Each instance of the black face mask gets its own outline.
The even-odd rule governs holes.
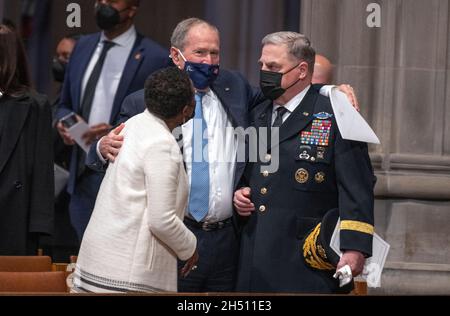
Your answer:
[[[62,83],[64,80],[65,73],[67,64],[63,62],[62,63],[59,59],[55,58],[53,61],[52,67],[52,71],[53,77],[56,82]]]
[[[97,26],[101,29],[105,31],[111,30],[113,28],[117,25],[121,23],[120,18],[120,13],[130,9],[131,8],[127,8],[121,11],[119,11],[113,7],[109,5],[102,4],[98,4],[96,7],[96,20]]]
[[[298,64],[292,68],[284,73],[275,72],[260,70],[260,87],[265,97],[271,100],[275,100],[282,96],[285,92],[296,84],[300,79],[297,80],[286,89],[282,88],[281,85],[283,75],[287,74],[300,65]]]

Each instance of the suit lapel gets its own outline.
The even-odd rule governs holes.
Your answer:
[[[142,62],[145,57],[144,52],[145,54],[144,47],[141,45],[143,37],[139,34],[137,34],[136,40],[129,56],[122,75],[115,97],[113,107],[111,114],[110,121],[112,122],[117,115],[119,114],[122,102],[127,95],[127,93],[132,81]]]
[[[1,141],[0,146],[0,173],[2,172],[10,157],[17,143],[29,113],[29,104],[22,101],[24,100],[28,100],[28,98],[23,99],[15,100],[13,102],[7,101],[0,105],[4,108],[4,114],[6,118],[3,128]]]
[[[271,122],[273,105],[272,101],[265,101],[261,104],[263,104],[261,107],[262,110],[257,114],[256,115],[255,122],[255,127],[259,128],[260,127],[264,127],[268,128],[271,127]]]
[[[243,100],[239,100],[238,97],[230,86],[224,83],[218,78],[214,83],[211,88],[217,96],[221,103],[223,107],[227,113],[232,124],[235,128],[239,126],[246,128],[247,124],[242,112],[245,107],[241,104]]]
[[[259,148],[263,148],[265,152],[271,146],[269,146],[271,138],[271,122],[273,105],[272,101],[267,100],[262,103],[260,112],[255,114],[255,118],[253,123],[255,128],[257,129],[258,139],[258,144]],[[266,133],[260,134],[265,128]]]
[[[247,101],[241,96],[237,90],[235,91],[231,81],[223,80],[223,78],[220,74],[211,87],[212,91],[216,94],[228,117],[234,128],[241,127],[245,129],[248,127],[248,116],[247,105],[242,103]],[[235,188],[241,177],[246,163],[237,161],[236,163],[235,178],[233,184]],[[241,150],[245,150],[245,143],[238,142],[238,154]]]
[[[279,144],[286,140],[290,138],[291,136],[296,134],[307,127],[313,119],[314,107],[318,96],[316,91],[311,87],[303,99],[300,104],[295,110],[283,124],[280,128],[280,133]]]

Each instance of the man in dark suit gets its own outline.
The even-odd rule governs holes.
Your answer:
[[[337,126],[330,100],[311,88],[311,83],[315,54],[307,38],[300,34],[292,32],[281,32],[267,35],[263,40],[262,55],[260,59],[261,71],[261,88],[269,100],[259,105],[252,111],[250,121],[268,146],[258,150],[263,153],[256,161],[247,165],[242,182],[242,188],[235,193],[234,203],[242,224],[240,259],[237,286],[239,292],[286,292],[331,293],[339,292],[339,281],[332,277],[337,268],[327,265],[315,268],[308,267],[303,258],[303,240],[329,210],[338,208],[340,217],[340,245],[343,255],[337,265],[338,269],[349,264],[354,277],[362,272],[365,257],[371,256],[372,248],[374,195],[373,190],[373,173],[366,144],[343,139]],[[263,130],[270,135],[266,138],[262,136]]]
[[[96,22],[103,32],[82,37],[78,42],[73,52],[67,69],[62,91],[61,100],[56,116],[58,120],[74,111],[80,118],[89,123],[90,129],[84,136],[86,143],[90,144],[95,140],[107,133],[111,127],[117,122],[122,102],[126,96],[142,88],[146,79],[153,71],[167,66],[168,60],[166,51],[159,45],[137,33],[134,26],[134,19],[137,13],[139,4],[139,0],[119,0],[115,1],[96,1]],[[85,162],[86,156],[80,147],[74,146],[72,153],[68,191],[71,195],[70,208],[71,221],[81,242],[81,240],[93,209],[96,197],[103,175],[85,168]],[[59,122],[57,127],[66,144],[74,145],[74,141],[67,132],[66,128]]]
[[[185,224],[193,231],[197,238],[200,258],[198,267],[190,272],[186,278],[179,277],[178,288],[180,292],[230,291],[234,290],[239,245],[237,235],[232,222],[233,215],[232,196],[246,163],[236,161],[236,152],[246,144],[235,142],[234,133],[225,133],[228,128],[248,127],[248,112],[257,97],[248,83],[240,74],[222,69],[219,72],[220,52],[219,33],[217,28],[200,19],[192,18],[180,22],[174,30],[171,40],[171,56],[174,64],[189,73],[196,89],[196,111],[195,124],[191,121],[182,126],[182,137],[181,142],[191,190],[189,204],[186,211]],[[111,163],[120,148],[121,137],[119,128],[99,142],[99,150]],[[121,117],[123,121],[132,116],[142,112],[145,108],[143,90],[129,96],[123,104]],[[101,168],[102,164],[98,161],[95,150],[91,149],[88,160]],[[195,155],[197,148],[203,149],[208,145],[208,159],[200,154],[199,160]],[[224,147],[230,148],[225,157],[220,157]],[[196,133],[200,133],[200,137],[196,137]]]

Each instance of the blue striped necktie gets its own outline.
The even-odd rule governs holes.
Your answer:
[[[206,122],[203,116],[202,103],[202,98],[204,93],[197,92],[195,96],[196,103],[194,120],[193,125],[192,150],[192,158],[191,181],[189,204],[189,212],[199,223],[207,215],[209,207],[209,189],[210,185],[209,168],[209,162],[202,156],[208,154],[208,139],[205,131],[207,128]]]

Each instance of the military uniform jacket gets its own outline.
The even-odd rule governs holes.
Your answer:
[[[241,247],[237,286],[237,291],[248,292],[285,292],[328,293],[339,292],[338,281],[332,278],[332,273],[312,269],[305,265],[302,252],[302,240],[330,209],[339,208],[341,222],[340,243],[342,250],[358,250],[370,257],[372,250],[373,220],[373,171],[370,161],[366,144],[342,139],[337,126],[329,99],[310,88],[301,103],[279,128],[279,146],[275,143],[264,147],[265,142],[260,139],[260,152],[257,162],[247,164],[241,185],[250,187],[256,210],[249,218],[242,218]],[[267,139],[271,137],[263,137],[260,131],[271,126],[273,105],[267,101],[258,106],[251,112],[250,123],[257,128],[259,138]],[[276,156],[280,157],[278,169],[274,174],[267,171],[276,165]]]

